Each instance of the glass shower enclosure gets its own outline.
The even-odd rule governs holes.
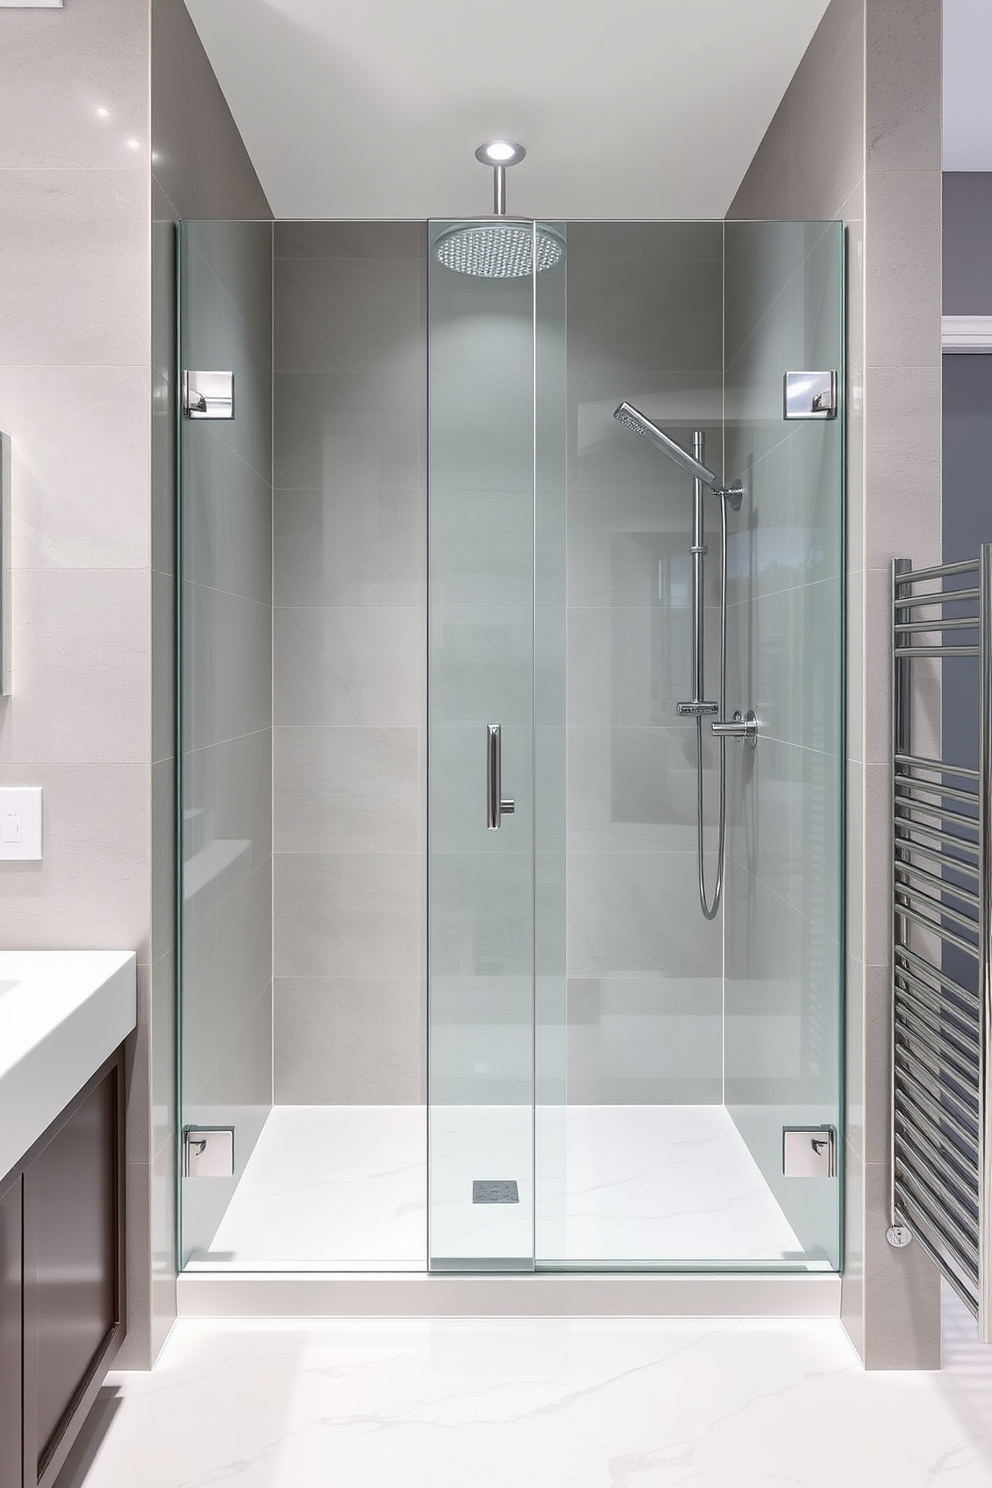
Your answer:
[[[837,1148],[840,1126],[842,719],[842,423],[835,417],[786,418],[784,374],[821,368],[842,379],[841,230],[836,224],[571,223],[535,224],[568,244],[562,263],[514,280],[459,274],[429,257],[429,1188],[429,1253],[432,1270],[831,1268],[839,1263]],[[725,904],[714,922],[703,917],[696,895],[694,719],[676,710],[690,696],[692,480],[651,447],[618,429],[613,411],[628,398],[745,493],[738,512],[728,507],[728,713],[755,711],[758,745],[729,741]],[[703,653],[714,698],[720,661],[719,500],[706,491]],[[705,871],[711,885],[716,871],[719,750],[704,718]],[[786,1172],[786,1133],[829,1150],[834,1161],[813,1178]],[[447,240],[455,224],[431,223],[431,241]]]
[[[662,1271],[814,1271],[840,1268],[843,1096],[843,227],[833,222],[535,222],[566,250],[550,267],[492,279],[454,270],[434,253],[459,222],[425,224],[185,223],[181,237],[180,368],[234,368],[234,421],[180,419],[181,1101],[185,1165],[181,1196],[182,1263],[199,1270]],[[753,710],[758,738],[726,740],[726,855],[722,906],[709,920],[698,904],[696,722],[677,707],[692,696],[691,641],[698,623],[707,695],[716,698],[720,666],[720,499],[706,490],[694,541],[692,476],[613,418],[627,400],[744,496],[726,518],[727,721]],[[379,976],[374,935],[385,935],[403,875],[377,879],[403,819],[427,871],[418,911],[427,936],[390,942],[397,976]],[[717,868],[720,746],[703,722],[703,866],[710,886]],[[836,401],[787,417],[785,374],[825,374]],[[380,773],[415,734],[418,714],[399,714],[425,656],[424,739],[393,781]],[[231,1168],[191,1167],[189,1142],[206,1130],[235,1132]],[[693,550],[705,549],[700,616],[693,616]],[[375,639],[372,684],[362,685],[362,624]],[[427,1047],[420,1086],[392,1072],[416,1063],[412,1041]],[[425,979],[425,1006],[396,1000]]]

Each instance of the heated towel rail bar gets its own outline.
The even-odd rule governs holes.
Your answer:
[[[980,1338],[992,1342],[992,1163],[990,903],[992,727],[992,544],[984,544],[977,560],[914,569],[906,558],[892,563],[893,715],[893,886],[891,1244],[917,1239],[978,1320]],[[914,708],[925,707],[913,670],[915,662],[940,663],[950,657],[959,665],[974,661],[975,694],[979,701],[978,766],[953,763],[962,741],[943,739],[938,756],[914,751]]]

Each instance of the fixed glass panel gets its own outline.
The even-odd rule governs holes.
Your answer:
[[[180,369],[214,374],[188,395],[195,417],[179,416],[179,660],[181,893],[179,902],[181,1106],[183,1127],[234,1127],[234,1173],[181,1178],[182,1258],[184,1265],[253,1264],[265,1249],[265,1226],[241,1226],[235,1239],[222,1228],[272,1106],[272,858],[271,825],[272,690],[271,439],[272,351],[272,223],[203,221],[183,223],[179,241]],[[233,411],[222,399],[224,372],[233,375]],[[268,1197],[257,1208],[273,1210]]]
[[[783,1128],[828,1127],[836,1133],[837,1163],[843,1163],[842,1109],[844,794],[844,409],[835,418],[783,419],[783,379],[786,371],[836,371],[840,399],[844,390],[843,227],[838,223],[726,223],[726,469],[744,473],[747,493],[731,547],[730,606],[736,640],[731,652],[731,704],[755,710],[761,728],[757,747],[731,775],[726,922],[725,1103],[765,1182],[796,1237],[796,1260],[810,1267],[837,1268],[841,1260],[840,1178],[787,1176],[783,1169]]]

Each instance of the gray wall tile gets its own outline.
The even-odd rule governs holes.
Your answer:
[[[278,724],[313,725],[416,726],[422,708],[423,662],[416,639],[422,632],[419,610],[397,607],[337,607],[331,608],[278,608],[275,617],[275,719]]]
[[[275,271],[277,362],[281,370],[298,372],[415,375],[423,371],[424,357],[422,310],[424,279],[422,264],[413,258],[345,259],[278,258]]]
[[[426,377],[421,373],[387,372],[309,374],[284,371],[277,367],[275,383],[274,430],[274,478],[277,489],[320,489],[332,494],[341,491],[424,488]]]
[[[425,503],[422,490],[415,489],[341,490],[330,503],[322,490],[280,490],[276,497],[274,591],[277,606],[416,606],[423,603],[426,561]]]
[[[584,1104],[701,1104],[722,1102],[723,989],[720,975],[709,978],[626,978],[570,979],[567,997],[567,1085],[569,1102]]]
[[[422,1099],[420,1087],[425,1027],[418,980],[404,977],[347,977],[277,978],[275,989],[275,1097],[278,1103],[332,1105],[417,1105]]]
[[[277,976],[404,976],[417,963],[420,934],[420,908],[417,881],[418,857],[413,853],[357,853],[293,854],[282,852],[275,856],[275,963]]]
[[[421,222],[398,221],[304,221],[281,220],[275,226],[275,252],[277,258],[349,259],[406,258],[424,259],[426,251],[426,225]]]
[[[275,730],[275,783],[274,812],[277,853],[416,852],[418,843],[421,788],[417,729],[282,727]]]

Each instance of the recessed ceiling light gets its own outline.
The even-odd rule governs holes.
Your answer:
[[[507,139],[494,139],[486,142],[479,146],[475,152],[476,158],[482,163],[495,166],[505,166],[515,164],[524,158],[526,152],[524,147],[518,143]]]

